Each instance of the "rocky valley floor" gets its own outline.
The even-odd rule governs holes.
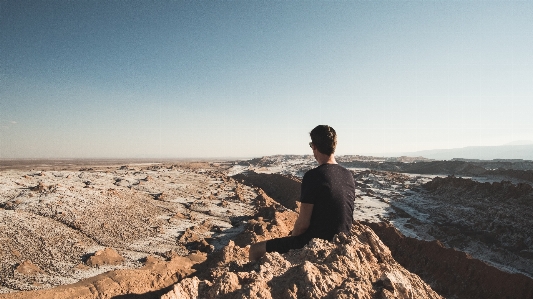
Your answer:
[[[251,202],[257,195],[252,188],[241,184],[204,164],[192,164],[181,166],[171,165],[107,166],[74,170],[6,170],[1,173],[0,190],[0,238],[2,245],[0,249],[0,292],[41,289],[71,283],[115,269],[129,269],[142,267],[147,256],[166,258],[170,255],[187,255],[191,249],[184,246],[192,242],[184,232],[191,227],[204,227],[199,237],[197,247],[205,246],[210,251],[222,248],[240,229],[231,225],[234,220],[253,214]],[[214,240],[208,245],[205,238]],[[102,257],[100,262],[96,257]]]
[[[309,156],[275,156],[227,163],[208,163],[108,164],[27,167],[2,170],[0,176],[0,298],[177,298],[358,298],[508,298],[532,298],[533,294],[532,190],[523,173],[513,178],[497,176],[449,176],[445,174],[415,174],[346,166],[352,170],[357,184],[355,222],[352,237],[341,236],[334,242],[313,241],[306,248],[281,255],[269,254],[257,263],[248,263],[246,244],[289,234],[297,214],[301,175],[316,164]]]

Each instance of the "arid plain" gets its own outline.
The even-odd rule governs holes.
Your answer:
[[[352,171],[357,184],[353,237],[340,236],[335,242],[312,241],[306,248],[282,255],[269,254],[257,263],[248,263],[245,246],[251,242],[289,234],[297,214],[300,183],[303,173],[316,165],[311,156],[272,156],[242,161],[57,161],[4,161],[0,176],[0,298],[190,298],[353,298],[356,294],[361,298],[530,298],[533,294],[533,202],[531,161],[431,161],[421,158],[400,158],[390,159],[356,156],[339,157],[339,162]]]

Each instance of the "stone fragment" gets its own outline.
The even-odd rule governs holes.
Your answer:
[[[111,248],[105,248],[105,249],[97,251],[93,256],[89,257],[89,258],[86,263],[87,265],[92,267],[96,266],[109,265],[116,265],[121,264],[124,260],[124,259],[115,249]]]
[[[37,185],[29,188],[31,191],[42,192],[47,189],[45,185],[41,182],[40,181]]]
[[[41,273],[45,273],[40,268],[29,260],[25,260],[21,263],[16,266],[15,270],[16,272],[27,275],[33,275]]]

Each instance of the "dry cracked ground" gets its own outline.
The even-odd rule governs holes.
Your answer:
[[[247,243],[289,234],[297,215],[301,175],[316,165],[310,156],[275,156],[230,163],[98,164],[91,166],[26,167],[1,171],[0,184],[0,298],[326,298],[533,298],[533,233],[533,194],[528,172],[499,171],[497,175],[459,177],[446,175],[443,170],[481,170],[453,162],[428,171],[435,163],[424,164],[424,174],[402,173],[397,164],[385,165],[378,163],[376,169],[359,167],[374,163],[369,157],[347,157],[339,160],[352,171],[358,186],[352,236],[338,236],[334,242],[315,240],[303,249],[283,254],[272,253],[255,263],[247,262]],[[378,168],[398,169],[394,172]]]
[[[6,170],[1,173],[0,194],[0,292],[5,293],[14,291],[42,289],[71,283],[115,269],[130,269],[143,267],[148,256],[165,259],[172,255],[185,256],[198,247],[204,251],[220,250],[240,229],[231,225],[235,220],[253,213],[250,201],[257,196],[252,188],[241,184],[217,171],[213,171],[208,164],[189,163],[184,165],[104,166],[74,170]],[[184,233],[187,229],[199,226],[203,228],[196,243],[191,242]],[[205,239],[214,238],[210,245],[205,243]]]

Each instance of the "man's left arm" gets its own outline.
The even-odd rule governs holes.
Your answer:
[[[312,213],[314,204],[305,203],[301,203],[300,210],[298,217],[295,223],[294,228],[292,232],[292,236],[297,236],[304,233],[308,228],[309,227]]]

